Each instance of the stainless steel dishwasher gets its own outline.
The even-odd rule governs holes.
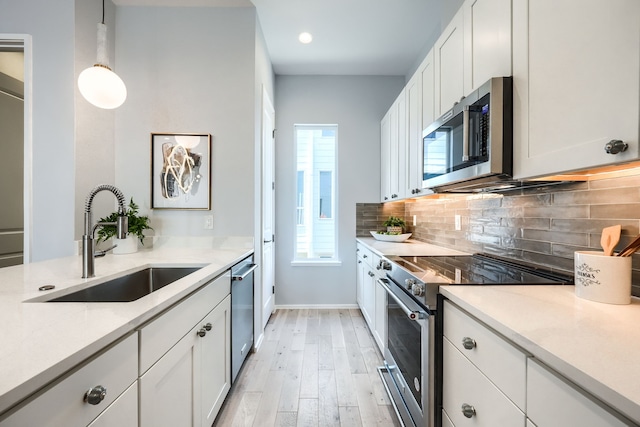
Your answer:
[[[254,270],[258,267],[253,262],[253,256],[249,256],[242,261],[233,266],[231,270],[232,277],[231,290],[231,363],[232,383],[234,382],[248,354],[252,350],[254,334],[253,328],[254,316]]]

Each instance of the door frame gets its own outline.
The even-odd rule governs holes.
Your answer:
[[[24,142],[23,187],[23,228],[24,232],[23,239],[23,264],[30,263],[32,256],[32,235],[31,231],[33,227],[32,202],[32,142],[33,138],[32,125],[32,113],[33,109],[32,100],[32,90],[33,82],[32,78],[33,60],[32,36],[28,34],[0,33],[0,44],[6,42],[10,43],[15,42],[17,46],[22,45],[22,49],[24,56],[23,66],[24,78],[24,93],[23,97],[24,105],[24,123],[23,136]]]

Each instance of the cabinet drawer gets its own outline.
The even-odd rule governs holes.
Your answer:
[[[636,424],[628,421],[624,421],[622,417],[617,415],[611,409],[592,399],[562,378],[544,367],[533,359],[529,359],[527,365],[527,415],[538,427],[559,426],[600,427],[635,426]]]
[[[5,419],[0,422],[1,427],[48,426],[54,427],[63,426],[87,426],[137,379],[137,334],[132,334],[86,363],[50,386],[44,389]],[[85,403],[83,399],[88,389],[99,385],[106,388],[106,395],[102,401],[95,405]]]
[[[447,340],[447,339],[443,339],[443,408],[453,425],[457,427],[468,426],[478,427],[483,426],[489,427],[504,426],[521,426],[525,424],[525,414],[510,400],[457,349]],[[469,405],[473,407],[475,412],[467,417],[463,414],[463,405]]]
[[[204,317],[211,309],[222,301],[230,292],[231,280],[230,271],[227,272],[213,280],[191,296],[145,326],[140,331],[140,376],[144,373]]]
[[[525,410],[526,388],[526,362],[527,356],[522,352],[472,317],[465,313],[449,302],[445,300],[443,327],[443,333],[456,348],[477,367],[521,409]],[[465,343],[470,347],[465,349]]]

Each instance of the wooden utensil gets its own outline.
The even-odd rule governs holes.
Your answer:
[[[618,243],[620,238],[621,230],[621,225],[614,225],[616,226],[605,227],[602,232],[601,239],[601,245],[604,251],[604,255],[608,256],[612,256],[614,248]]]
[[[630,256],[637,251],[640,247],[640,235],[639,235],[621,251],[619,252],[618,256],[624,256],[622,257]]]

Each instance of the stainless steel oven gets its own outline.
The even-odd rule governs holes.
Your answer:
[[[397,414],[405,426],[427,426],[425,419],[425,414],[430,414],[434,394],[422,391],[424,387],[429,387],[433,382],[430,377],[433,373],[428,361],[433,357],[434,323],[432,314],[400,289],[396,283],[388,279],[378,279],[379,284],[387,291],[387,342],[385,347],[384,364],[380,369],[387,391],[392,398]]]
[[[379,269],[386,270],[386,278],[381,278],[378,282],[387,292],[386,316],[387,320],[387,340],[384,353],[385,362],[379,371],[399,418],[404,426],[429,427],[441,427],[441,374],[442,359],[441,344],[442,317],[438,309],[439,286],[467,285],[572,284],[572,276],[521,264],[493,256],[478,254],[472,256],[401,257],[390,257],[380,260]]]

